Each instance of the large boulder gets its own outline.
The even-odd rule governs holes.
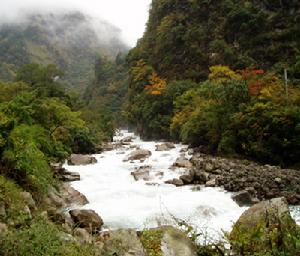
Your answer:
[[[168,142],[163,143],[158,145],[156,145],[156,151],[167,151],[172,149],[176,147],[175,146],[174,143]]]
[[[184,184],[188,185],[189,184],[193,184],[194,180],[194,175],[192,173],[188,173],[180,176],[180,180],[182,180]]]
[[[137,181],[141,180],[148,181],[150,180],[150,173],[151,167],[149,166],[143,166],[141,167],[137,170],[133,172],[131,172],[131,175],[133,175],[134,179]]]
[[[140,240],[137,235],[137,232],[134,230],[129,230],[122,229],[114,231],[109,232],[109,233],[101,251],[102,255],[110,255],[131,256],[144,256],[146,255],[142,244]]]
[[[173,166],[183,168],[190,168],[192,167],[192,163],[189,160],[184,157],[180,157],[178,158],[177,158],[174,164],[173,165]]]
[[[127,155],[123,161],[127,161],[138,160],[144,159],[150,157],[152,153],[150,152],[152,151],[141,149],[137,149],[139,150],[136,150],[132,152],[128,155]]]
[[[86,165],[93,164],[97,163],[97,162],[96,158],[90,155],[74,154],[73,153],[68,161],[69,166],[70,165]]]
[[[96,233],[100,231],[103,224],[103,220],[101,218],[95,211],[91,210],[82,210],[78,209],[76,210],[72,210],[69,212],[75,224],[75,226],[86,229],[89,233]]]
[[[61,190],[61,194],[62,196],[65,200],[67,204],[67,205],[72,206],[84,205],[89,203],[89,202],[85,195],[84,195],[80,192],[76,190],[67,184],[64,184],[64,185]]]
[[[267,254],[275,251],[287,253],[289,255],[298,255],[296,245],[297,227],[295,222],[291,217],[286,199],[282,198],[276,198],[271,200],[258,203],[253,206],[244,212],[234,226],[229,238],[234,252],[238,255],[253,255],[257,253],[270,255],[274,254]],[[285,254],[279,254],[282,255],[287,255]]]

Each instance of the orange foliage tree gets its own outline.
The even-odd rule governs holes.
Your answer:
[[[146,90],[152,95],[159,95],[166,89],[167,83],[165,79],[160,78],[157,74],[158,73],[153,72],[149,82],[150,82],[150,84],[145,86],[145,90]]]

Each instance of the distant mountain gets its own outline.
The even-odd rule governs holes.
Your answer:
[[[101,20],[96,20],[79,12],[72,12],[61,14],[33,14],[29,15],[21,22],[0,25],[0,80],[12,80],[17,69],[24,64],[34,62],[45,65],[54,63],[60,67],[65,73],[63,82],[68,88],[79,89],[81,90],[87,87],[88,83],[94,78],[94,68],[96,59],[100,56],[105,56],[109,58],[114,59],[118,53],[127,51],[128,47],[121,39],[121,31],[113,25]]]

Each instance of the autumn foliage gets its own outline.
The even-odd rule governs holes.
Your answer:
[[[150,84],[145,86],[145,90],[152,95],[160,95],[166,88],[167,84],[166,80],[161,78],[155,73],[153,73],[150,79]]]

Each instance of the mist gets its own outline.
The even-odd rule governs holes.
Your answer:
[[[44,1],[38,0],[0,0],[1,5],[0,14],[0,23],[20,23],[25,22],[28,15],[39,13],[41,14],[50,13],[60,14],[72,11],[79,11],[91,17],[96,21],[94,25],[97,31],[97,21],[101,20],[112,24],[120,29],[120,37],[125,43],[131,47],[135,45],[137,40],[142,37],[148,17],[148,12],[151,0],[84,0],[48,0]]]

